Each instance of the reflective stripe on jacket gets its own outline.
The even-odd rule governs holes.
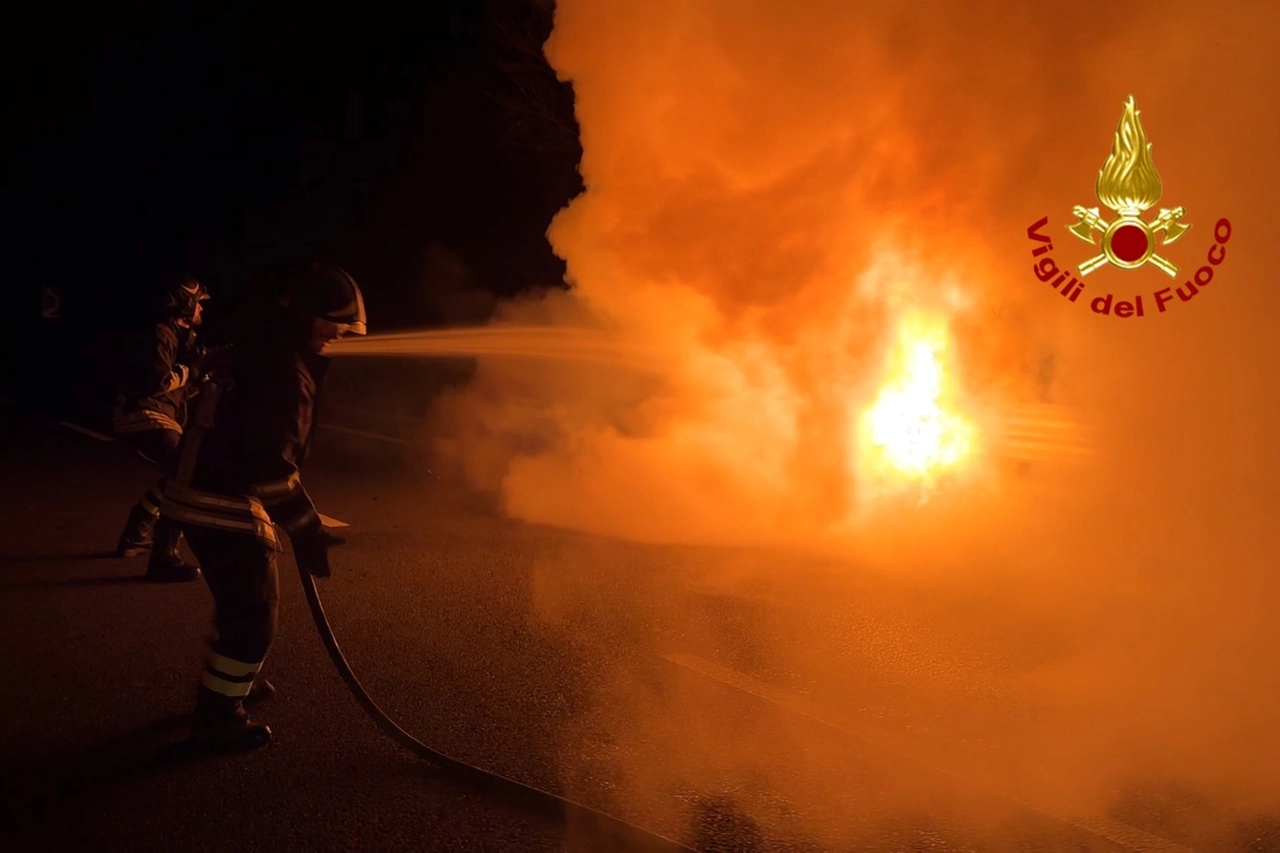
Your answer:
[[[160,428],[181,430],[181,425],[186,419],[186,401],[196,378],[190,365],[196,357],[195,331],[179,327],[170,319],[154,324],[145,338],[138,340],[127,370],[122,380],[113,415],[112,428],[118,434],[122,434]]]
[[[171,483],[166,483],[160,511],[165,517],[182,523],[254,536],[269,547],[279,550],[280,546],[272,521],[261,501],[254,497],[238,497],[202,492]]]

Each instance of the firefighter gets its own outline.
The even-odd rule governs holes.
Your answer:
[[[322,353],[329,342],[347,334],[366,334],[363,298],[355,280],[339,267],[316,264],[289,287],[259,332],[230,349],[226,363],[212,368],[196,400],[191,424],[184,436],[175,471],[166,484],[161,516],[178,522],[201,565],[215,604],[215,636],[199,688],[192,734],[197,744],[218,749],[252,749],[267,744],[272,736],[268,727],[251,721],[243,706],[270,697],[275,690],[260,674],[276,631],[278,586],[276,554],[281,550],[276,527],[288,534],[298,566],[316,577],[329,576],[328,547],[337,541],[325,536],[318,513],[300,478],[299,467],[306,456],[312,432],[315,407],[328,360]]]
[[[160,316],[150,329],[145,346],[140,347],[122,382],[111,422],[116,436],[141,457],[167,471],[174,461],[186,418],[188,400],[196,385],[203,349],[197,341],[196,329],[202,322],[203,304],[210,296],[204,285],[191,275],[186,275],[164,292],[160,304]],[[157,523],[163,477],[132,509],[117,544],[117,556],[131,557],[150,550],[146,579],[158,582],[187,582],[199,579],[199,568],[189,564],[179,555],[180,533],[173,524]]]

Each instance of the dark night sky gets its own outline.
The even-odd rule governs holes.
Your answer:
[[[505,86],[490,16],[519,16],[520,0],[441,0],[400,6],[361,3],[313,7],[235,2],[25,11],[20,48],[9,52],[7,197],[10,203],[12,258],[24,281],[57,283],[89,305],[122,304],[171,269],[190,268],[218,292],[243,291],[253,266],[320,253],[350,268],[365,288],[371,315],[402,318],[414,314],[425,248],[434,239],[462,255],[479,283],[500,294],[558,280],[563,271],[542,237],[553,213],[575,191],[575,152],[561,151],[534,160],[514,155],[509,123],[489,96]]]

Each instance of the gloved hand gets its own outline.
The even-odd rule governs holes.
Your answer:
[[[207,350],[204,345],[194,342],[182,346],[176,356],[176,363],[187,369],[188,373],[187,387],[188,395],[195,393],[204,373],[203,364]]]
[[[329,544],[326,540],[322,527],[297,534],[292,541],[295,559],[299,567],[314,577],[319,578],[329,578],[331,571],[328,556]]]
[[[228,345],[209,347],[200,344],[196,349],[196,356],[192,366],[193,375],[204,377],[209,374],[223,369],[229,366],[231,358],[232,347]]]

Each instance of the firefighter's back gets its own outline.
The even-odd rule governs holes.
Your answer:
[[[267,469],[297,467],[309,431],[316,384],[298,351],[283,341],[259,337],[234,346],[227,363],[218,373],[220,396],[216,409],[201,442],[191,481],[192,488],[217,494],[246,495]]]

